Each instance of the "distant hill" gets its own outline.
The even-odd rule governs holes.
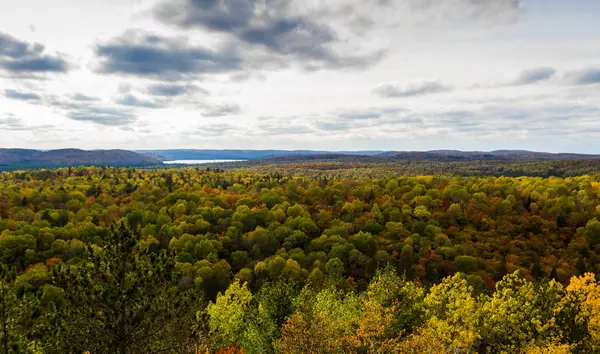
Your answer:
[[[494,161],[517,162],[567,161],[582,160],[600,160],[600,155],[594,155],[563,153],[558,154],[517,150],[500,150],[487,152],[475,151],[442,150],[422,151],[346,151],[333,152],[329,151],[297,150],[225,150],[203,149],[145,150],[128,151],[124,150],[95,150],[63,149],[46,151],[27,149],[0,149],[0,170],[5,170],[60,167],[86,165],[109,166],[129,166],[133,167],[150,166],[161,166],[163,161],[184,160],[247,160],[249,161],[232,164],[237,166],[260,165],[283,163],[331,161],[344,162],[379,163],[391,163],[405,161],[446,162]]]
[[[246,164],[267,164],[326,161],[349,162],[379,163],[381,162],[390,163],[403,161],[458,162],[481,161],[527,162],[560,161],[589,160],[600,160],[600,155],[573,154],[567,153],[556,154],[525,151],[511,151],[507,150],[487,152],[480,152],[476,151],[468,152],[448,150],[439,150],[435,151],[394,151],[382,152],[378,154],[367,154],[328,152],[322,152],[315,154],[281,155],[252,160]]]
[[[162,165],[161,160],[155,157],[124,150],[94,150],[64,149],[44,151],[27,149],[0,149],[0,169],[37,168],[45,168],[75,166],[85,165],[110,166],[141,166]]]
[[[491,160],[514,161],[539,161],[562,160],[573,160],[600,159],[600,155],[577,154],[571,153],[552,153],[538,152],[519,150],[498,150],[489,152],[473,151],[441,150],[435,150],[424,152],[416,152],[392,151],[383,153],[377,156],[390,158],[396,160],[439,161],[437,162],[480,161]]]
[[[565,153],[558,154],[517,150],[500,150],[488,152],[474,151],[443,150],[421,151],[326,151],[304,150],[225,150],[203,149],[175,149],[171,150],[134,150],[138,153],[153,156],[163,161],[184,160],[255,160],[270,159],[274,161],[291,161],[308,160],[306,161],[340,159],[344,160],[377,161],[396,161],[400,160],[448,162],[473,161],[533,161],[566,160],[600,159],[600,155],[592,155]]]
[[[183,160],[251,160],[276,157],[285,156],[297,156],[320,155],[336,154],[347,155],[355,155],[374,156],[382,153],[382,151],[348,151],[336,152],[324,151],[302,150],[225,150],[203,149],[172,149],[170,150],[134,150],[134,152],[154,156],[164,161]]]

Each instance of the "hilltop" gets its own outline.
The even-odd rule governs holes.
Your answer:
[[[155,157],[149,155],[139,154],[131,151],[114,149],[115,150],[91,150],[69,149],[61,149],[45,151],[29,149],[0,149],[0,169],[35,168],[44,168],[59,167],[78,166],[83,165],[88,166],[92,165],[105,166],[145,166],[158,165],[162,164],[161,160]]]

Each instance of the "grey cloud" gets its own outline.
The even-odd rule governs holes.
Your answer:
[[[60,96],[51,94],[46,96],[44,99],[44,103],[49,106],[54,107],[66,111],[81,110],[85,110],[91,107],[96,107],[95,105],[101,104],[100,98],[89,96],[80,93],[77,93],[64,96]]]
[[[96,97],[89,96],[79,93],[77,93],[73,95],[72,94],[71,98],[76,101],[82,101],[86,102],[93,101],[99,101],[100,99]]]
[[[519,77],[514,83],[516,85],[524,85],[537,83],[550,80],[552,78],[556,75],[556,69],[549,67],[540,67],[532,69],[526,70],[521,73]]]
[[[35,75],[48,72],[63,73],[68,71],[69,67],[68,63],[63,59],[58,56],[44,54],[45,47],[38,43],[30,44],[5,33],[0,33],[0,68],[12,75],[35,77]]]
[[[321,130],[328,131],[345,131],[350,129],[353,127],[349,124],[344,122],[336,122],[320,121],[316,121],[315,123],[315,127]]]
[[[238,83],[246,81],[252,79],[263,81],[267,78],[266,77],[265,75],[260,73],[255,73],[245,72],[243,73],[233,74],[228,78],[233,82]]]
[[[156,85],[151,85],[148,89],[149,94],[156,96],[164,96],[168,97],[177,96],[187,93],[191,92],[200,91],[205,94],[208,94],[208,91],[205,90],[196,86],[190,85],[181,85],[159,84],[154,84]]]
[[[67,113],[67,117],[75,121],[96,123],[97,124],[107,126],[122,126],[131,124],[136,121],[136,116],[129,111],[112,108],[88,107],[81,109],[72,111]]]
[[[19,91],[12,89],[5,89],[5,96],[8,98],[19,100],[30,101],[38,101],[42,99],[43,98],[39,95],[35,93],[25,92]]]
[[[486,26],[511,24],[517,21],[523,12],[525,0],[436,0],[370,0],[354,1],[346,0],[344,1],[328,1],[316,2],[311,2],[314,8],[311,13],[312,17],[331,22],[341,22],[350,30],[359,35],[363,35],[370,30],[379,28],[414,27],[441,27],[458,24],[462,26],[466,23]]]
[[[122,105],[134,107],[149,108],[158,108],[163,107],[163,104],[154,101],[141,99],[137,97],[132,94],[127,94],[115,100],[117,103]]]
[[[26,130],[26,128],[24,124],[22,119],[14,117],[13,115],[8,115],[4,118],[0,118],[0,129],[3,130]]]
[[[66,63],[63,59],[47,56],[43,56],[36,58],[22,58],[18,60],[13,60],[0,62],[0,67],[4,68],[8,71],[17,74],[23,73],[56,72],[67,72],[67,67]]]
[[[455,0],[451,1],[409,0],[371,0],[313,1],[283,0],[163,0],[154,9],[154,15],[158,20],[182,29],[204,29],[252,47],[263,48],[271,54],[284,56],[288,60],[295,60],[308,70],[356,68],[361,69],[375,64],[385,55],[385,51],[377,51],[368,55],[356,55],[358,49],[340,50],[346,45],[357,42],[356,37],[365,37],[370,29],[401,26],[405,24],[427,26],[440,22],[452,23],[479,22],[490,24],[514,22],[522,12],[524,0]],[[349,32],[355,35],[348,37]]]
[[[241,106],[234,104],[207,104],[199,106],[203,110],[202,115],[205,117],[219,117],[231,115],[238,115],[241,111]]]
[[[475,1],[471,0],[441,1],[425,1],[403,0],[422,6],[424,5],[430,12],[436,15],[444,14],[450,21],[459,22],[469,21],[474,22],[482,22],[485,24],[502,24],[515,22],[519,18],[523,11],[526,0],[479,0]]]
[[[445,86],[436,81],[423,81],[421,82],[411,83],[403,87],[401,87],[395,84],[383,84],[376,87],[372,90],[372,94],[378,96],[386,98],[393,98],[410,97],[447,92],[452,91],[454,88],[450,86]]]
[[[157,17],[165,22],[184,28],[198,27],[219,32],[228,33],[247,43],[263,45],[274,51],[287,54],[297,52],[303,55],[319,57],[326,56],[324,45],[336,41],[336,34],[332,29],[325,25],[315,23],[308,19],[290,13],[292,0],[259,1],[255,0],[199,0],[183,1],[178,0],[166,2],[158,6],[155,11]]]
[[[17,131],[34,131],[45,130],[50,129],[55,127],[51,125],[29,125],[25,123],[23,119],[18,118],[11,114],[6,114],[4,118],[0,118],[0,130]]]
[[[271,54],[277,54],[288,59],[294,59],[306,69],[313,70],[324,68],[360,68],[369,66],[381,60],[383,52],[366,55],[340,54],[331,47],[343,42],[334,29],[325,21],[316,22],[314,16],[299,12],[293,0],[168,0],[155,7],[155,16],[162,21],[186,29],[199,28],[227,35],[231,39],[252,47],[265,49]]]
[[[568,83],[576,85],[587,85],[600,84],[600,68],[590,68],[577,71],[569,72],[565,74],[564,80]]]
[[[236,49],[230,48],[215,50],[193,45],[182,39],[162,37],[145,32],[129,30],[123,36],[108,43],[97,45],[96,54],[102,59],[98,71],[102,73],[121,74],[155,78],[163,80],[176,80],[190,78],[207,73],[218,73],[238,71],[242,68],[243,61]]]
[[[130,84],[126,83],[120,83],[118,88],[118,92],[122,94],[130,93],[132,91],[132,87]]]

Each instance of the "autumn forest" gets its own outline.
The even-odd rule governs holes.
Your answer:
[[[191,168],[153,169],[85,167],[0,173],[0,348],[3,353],[469,353],[591,353],[600,351],[600,175],[584,174],[559,177],[512,177],[463,174],[398,173],[393,171],[340,169],[274,168],[264,167],[252,169]]]

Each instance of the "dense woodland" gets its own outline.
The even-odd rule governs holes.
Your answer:
[[[370,157],[363,157],[361,161],[353,157],[331,158],[317,156],[313,157],[292,157],[217,164],[215,166],[220,169],[242,171],[249,173],[293,175],[291,176],[354,178],[360,177],[379,178],[385,178],[399,175],[406,176],[434,175],[443,176],[518,177],[526,176],[531,177],[573,177],[588,174],[597,174],[600,170],[600,159],[559,160],[549,161],[538,160],[534,161],[489,160],[459,161],[450,162],[419,160],[382,161],[372,162]]]
[[[4,353],[393,353],[591,353],[600,351],[600,175],[562,177],[402,176],[379,166],[370,172],[363,169],[304,169],[295,174],[288,165],[263,171],[211,171],[204,168],[149,170],[88,167],[0,173],[0,346]]]

